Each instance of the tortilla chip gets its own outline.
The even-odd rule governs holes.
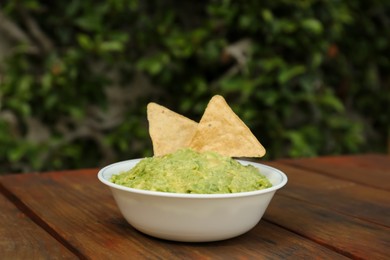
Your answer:
[[[216,95],[210,100],[202,117],[198,125],[196,132],[191,141],[189,147],[200,152],[207,151],[213,151],[226,156],[235,157],[262,157],[265,153],[265,149],[245,124],[233,111],[222,96]]]
[[[147,116],[149,123],[149,133],[152,139],[154,155],[159,156],[174,152],[179,149],[190,146],[188,145],[195,133],[198,123],[164,107],[155,103],[149,103],[147,107]]]

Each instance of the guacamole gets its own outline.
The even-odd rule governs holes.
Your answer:
[[[143,159],[134,167],[128,171],[112,176],[111,182],[133,188],[146,190],[179,193],[212,194],[252,191],[271,187],[272,185],[266,177],[260,174],[258,169],[251,165],[245,166],[230,157],[225,157],[213,152],[205,152],[201,153],[188,149],[182,149],[173,153],[158,157],[152,157]]]

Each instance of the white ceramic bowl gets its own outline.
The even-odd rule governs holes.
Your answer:
[[[101,169],[98,174],[99,180],[110,188],[117,204],[121,212],[128,223],[138,230],[152,236],[168,240],[192,242],[201,242],[221,240],[231,238],[242,234],[250,230],[259,222],[276,191],[284,186],[287,182],[287,176],[279,170],[272,167],[257,163],[239,160],[244,165],[250,164],[256,167],[269,179],[273,186],[269,188],[255,191],[226,194],[185,194],[150,191],[130,188],[109,182],[112,175],[128,170],[136,165],[142,159],[134,159],[111,164]]]

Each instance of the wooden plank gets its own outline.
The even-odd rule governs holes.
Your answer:
[[[272,202],[272,205],[266,213],[264,218],[287,228],[303,236],[311,239],[332,248],[337,251],[355,259],[388,259],[390,251],[390,230],[389,228],[364,221],[331,211],[329,209],[309,204],[299,200],[283,196],[276,196]]]
[[[209,243],[202,243],[186,245],[186,251],[201,250],[203,257],[207,257],[211,259],[288,259],[309,259],[316,255],[320,259],[347,259],[347,258],[315,243],[277,226],[272,224],[267,221],[260,221],[256,227],[248,233],[236,238],[224,241]],[[174,243],[170,250],[176,251],[185,244]]]
[[[0,251],[1,259],[77,259],[76,255],[73,254],[65,247],[37,225],[27,216],[8,200],[0,192],[0,207],[1,211],[0,216]]]
[[[172,259],[195,258],[217,259],[236,258],[252,258],[260,256],[267,258],[309,258],[314,255],[326,259],[339,259],[343,256],[327,248],[263,220],[252,230],[246,234],[234,239],[212,243],[178,243],[152,238],[142,234],[127,224],[119,212],[108,189],[96,179],[96,171],[74,171],[60,174],[56,173],[49,173],[40,175],[8,176],[1,179],[5,186],[9,189],[56,232],[76,248],[85,256],[96,258],[108,258],[112,259],[131,258],[154,258]],[[41,203],[44,198],[45,203]]]
[[[304,169],[309,169],[324,174],[338,178],[355,182],[365,186],[369,186],[383,189],[390,190],[390,156],[386,155],[357,155],[355,156],[336,156],[312,158],[296,159],[288,159],[279,161]]]
[[[390,227],[390,192],[385,190],[361,185],[355,182],[338,179],[331,176],[317,173],[312,171],[299,169],[292,166],[283,164],[279,162],[271,162],[267,164],[279,169],[286,173],[289,179],[288,184],[278,193],[327,208],[331,210],[389,227]]]

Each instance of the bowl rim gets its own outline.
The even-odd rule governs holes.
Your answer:
[[[239,159],[234,159],[237,161],[245,165],[250,164],[258,168],[259,166],[270,170],[279,175],[281,179],[280,183],[272,186],[272,187],[259,190],[244,192],[231,193],[209,194],[196,194],[180,193],[166,192],[145,190],[132,188],[117,184],[111,182],[104,177],[104,172],[110,168],[115,167],[122,164],[137,162],[145,158],[137,158],[135,159],[125,160],[110,164],[100,169],[97,175],[98,179],[104,184],[111,188],[129,192],[139,194],[162,197],[171,197],[178,198],[199,199],[222,198],[232,198],[252,196],[268,193],[275,191],[281,188],[287,184],[288,178],[286,174],[280,170],[270,166],[260,163]]]

